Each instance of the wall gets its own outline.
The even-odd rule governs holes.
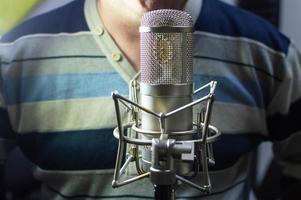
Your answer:
[[[281,6],[280,29],[283,33],[293,40],[294,43],[296,44],[300,51],[301,51],[301,11],[300,13],[301,7],[301,0],[281,0]],[[228,3],[234,5],[236,4],[236,0],[221,0]]]
[[[38,7],[37,5],[37,8],[33,11],[29,17],[31,17],[45,12],[56,8],[66,4],[72,1],[73,0],[65,0],[61,1],[55,0],[43,0],[43,3],[42,1]]]
[[[299,0],[282,0],[281,11],[280,30],[288,36],[293,39],[293,40],[296,44],[298,47],[300,51],[301,49],[301,11],[300,13],[301,7],[301,1]]]
[[[300,50],[301,50],[301,14],[300,9],[301,11],[301,1],[299,0],[282,0],[281,7],[280,30],[294,41]],[[44,12],[50,9],[60,6],[69,2],[73,0],[56,1],[58,0],[44,0],[44,3],[40,3],[42,4],[33,12],[31,16],[39,14]],[[223,1],[233,5],[236,3],[236,0],[221,0]]]

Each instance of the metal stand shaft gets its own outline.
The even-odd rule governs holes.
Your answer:
[[[175,191],[172,186],[168,185],[154,185],[154,194],[155,200],[175,200]]]

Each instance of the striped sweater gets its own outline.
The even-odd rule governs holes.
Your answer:
[[[35,165],[34,176],[43,182],[41,199],[59,200],[66,199],[153,199],[153,191],[151,182],[147,179],[113,190],[111,184],[116,155],[117,140],[113,137],[112,131],[116,124],[113,101],[110,96],[112,90],[117,90],[124,95],[128,95],[128,83],[137,73],[109,35],[98,16],[95,0],[77,0],[65,6],[27,21],[2,38],[0,46],[0,160],[4,161],[13,147],[17,144],[31,162]],[[216,0],[204,0],[200,14],[195,24],[193,60],[194,64],[194,84],[200,86],[212,80],[218,81],[218,85],[212,119],[212,124],[220,128],[223,134],[222,138],[213,145],[217,165],[211,168],[211,177],[214,191],[210,194],[203,194],[193,189],[184,186],[177,189],[179,199],[229,199],[234,200],[247,199],[250,188],[250,175],[253,150],[263,141],[270,140],[274,142],[276,155],[283,167],[283,173],[294,178],[301,179],[301,122],[297,115],[301,112],[301,56],[291,41],[281,34],[270,24],[250,14]]]

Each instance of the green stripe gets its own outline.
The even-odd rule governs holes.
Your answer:
[[[252,68],[259,72],[260,72],[273,79],[281,83],[282,79],[275,76],[266,70],[260,68],[254,65],[240,62],[229,60],[224,59],[220,58],[205,56],[197,55],[193,57],[199,59],[201,59],[210,60],[208,61],[213,61],[222,62],[226,64],[236,65],[244,67]]]
[[[235,64],[241,67],[245,66],[254,67],[254,70],[265,74],[278,80],[284,79],[284,73],[286,64],[286,58],[284,54],[277,52],[266,46],[258,42],[242,38],[232,37],[201,32],[197,31],[194,39],[195,47],[199,47],[194,49],[194,56],[200,56],[205,59],[212,58],[216,60],[225,62],[225,64],[231,65]],[[248,76],[252,77],[252,71]],[[222,73],[225,70],[221,70]],[[214,56],[212,56],[213,54],[214,51]]]
[[[107,128],[111,128],[116,126],[115,108],[111,97],[103,97],[99,98],[73,99],[67,100],[51,101],[47,101],[35,103],[30,103],[13,106],[9,106],[9,111],[12,124],[14,130],[19,133],[40,132],[40,133],[51,132],[94,129]]]

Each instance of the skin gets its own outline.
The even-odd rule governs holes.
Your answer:
[[[100,17],[104,25],[111,36],[128,60],[134,67],[137,71],[139,70],[140,60],[139,56],[140,52],[139,45],[140,47],[140,39],[139,32],[140,20],[143,14],[148,11],[167,8],[174,9],[182,10],[184,7],[187,0],[122,0],[98,0],[97,5]]]

